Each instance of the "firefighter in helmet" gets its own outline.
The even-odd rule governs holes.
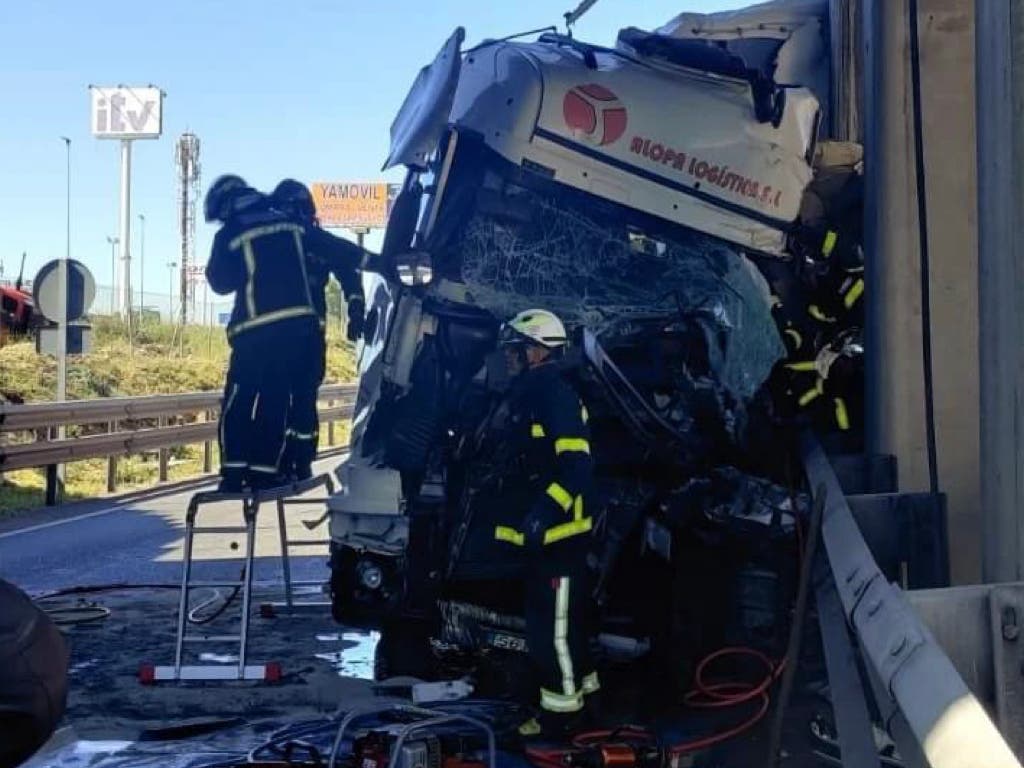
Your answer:
[[[319,354],[314,365],[305,371],[292,403],[288,427],[288,444],[283,463],[300,480],[311,477],[319,436],[319,420],[317,414],[317,394],[326,372],[326,289],[329,278],[332,273],[341,285],[348,312],[347,334],[349,341],[355,341],[362,336],[365,310],[360,271],[366,261],[364,252],[360,247],[321,228],[317,219],[313,197],[306,185],[293,179],[285,179],[278,184],[271,196],[273,205],[304,228],[302,240],[311,298],[319,320]]]
[[[567,343],[565,327],[558,317],[545,309],[522,311],[502,327],[500,342],[512,380],[509,405],[512,436],[522,448],[523,481],[527,486],[527,505],[513,525],[498,525],[493,534],[500,544],[526,549],[525,606],[527,645],[538,674],[540,718],[524,723],[519,732],[524,736],[561,733],[577,722],[587,698],[599,690],[599,681],[589,654],[587,623],[591,590],[587,560],[593,517],[588,505],[593,475],[587,410],[572,387],[561,375],[557,362]]]
[[[204,200],[205,220],[220,222],[205,273],[210,286],[217,294],[235,294],[234,306],[227,328],[231,354],[220,420],[222,492],[269,488],[287,483],[281,465],[291,400],[301,384],[304,372],[313,367],[318,356],[318,321],[310,290],[302,242],[304,228],[273,207],[268,198],[236,175],[218,177]]]

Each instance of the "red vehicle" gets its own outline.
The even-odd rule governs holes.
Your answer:
[[[0,346],[7,342],[9,337],[23,335],[31,329],[34,313],[34,304],[31,294],[22,288],[24,271],[25,255],[23,254],[19,275],[13,287],[8,285],[0,285]]]

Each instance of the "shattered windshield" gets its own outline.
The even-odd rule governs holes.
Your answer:
[[[673,322],[697,322],[705,334],[710,367],[718,380],[740,400],[750,399],[785,352],[770,313],[768,286],[751,262],[727,245],[679,227],[654,231],[654,226],[592,204],[586,196],[537,191],[509,183],[502,188],[500,202],[485,193],[467,222],[462,238],[455,243],[463,277],[476,301],[503,318],[531,306],[554,309],[570,327],[587,326],[606,344],[636,331],[638,327],[661,319],[666,331]]]

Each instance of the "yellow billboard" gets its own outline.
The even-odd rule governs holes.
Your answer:
[[[321,226],[345,228],[385,228],[389,211],[389,184],[382,182],[315,182],[311,186],[315,207]]]

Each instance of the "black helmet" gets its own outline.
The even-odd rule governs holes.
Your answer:
[[[311,220],[315,218],[316,214],[315,206],[311,192],[305,184],[293,179],[284,179],[274,189],[272,196],[274,203],[284,208],[286,212]]]
[[[249,189],[248,185],[239,175],[226,174],[216,179],[209,189],[204,201],[204,214],[207,222],[222,221],[227,217],[232,201],[238,196]]]

